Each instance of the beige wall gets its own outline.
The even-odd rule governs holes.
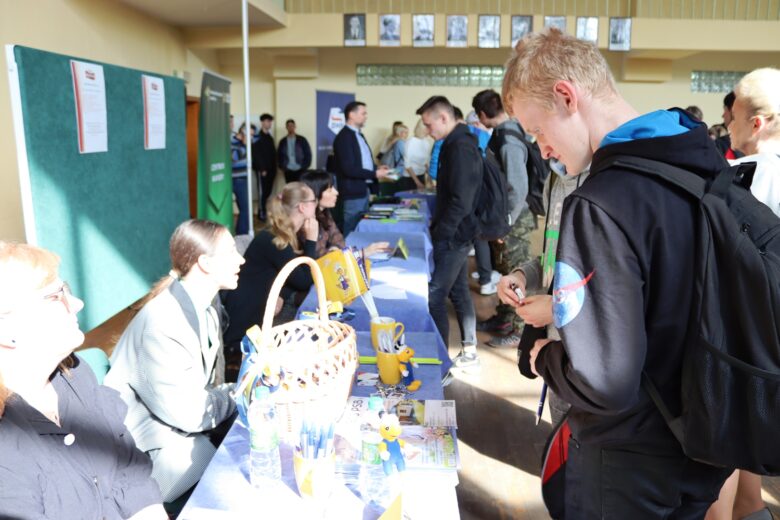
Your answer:
[[[188,89],[190,94],[199,95],[200,69],[204,65],[217,66],[214,52],[187,53],[179,30],[161,23],[112,0],[0,0],[0,44],[18,44],[45,50],[168,75],[176,71],[181,75],[189,66],[198,68],[189,72],[194,81]],[[16,152],[7,79],[4,72],[0,82],[0,239],[23,240],[24,236],[19,189]]]
[[[254,51],[252,62],[252,114],[270,110],[278,120],[275,129],[278,138],[283,135],[283,120],[290,118],[297,120],[299,132],[311,140],[315,138],[316,89],[355,93],[358,100],[367,102],[369,117],[364,131],[369,142],[374,149],[389,131],[392,120],[403,120],[411,129],[416,122],[415,111],[429,95],[443,94],[466,113],[471,109],[471,99],[480,87],[358,86],[355,81],[355,66],[359,63],[431,63],[502,64],[508,56],[508,50],[468,49],[463,50],[443,49],[321,49],[316,57],[318,72],[316,76],[300,79],[285,77],[274,78],[274,65],[269,53],[265,59],[253,58],[264,51]],[[721,122],[723,94],[691,93],[690,88],[690,74],[692,70],[750,70],[762,66],[779,66],[780,53],[700,53],[668,63],[668,82],[633,82],[621,81],[625,53],[605,53],[618,81],[619,90],[641,113],[673,106],[685,107],[694,103],[703,110],[705,121],[710,125]],[[243,96],[240,66],[229,67],[223,66],[223,73],[234,76],[233,112],[243,112]],[[237,51],[220,51],[220,61],[224,63],[241,54]],[[293,75],[292,71],[285,70],[285,76]],[[642,59],[636,67],[642,67]],[[269,100],[269,92],[274,94]]]

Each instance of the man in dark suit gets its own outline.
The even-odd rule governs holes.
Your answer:
[[[278,148],[278,163],[280,168],[284,173],[286,182],[290,182],[299,181],[301,173],[305,171],[310,167],[312,158],[310,146],[307,140],[302,136],[296,134],[296,122],[292,119],[286,120],[286,127],[288,135],[280,140]]]
[[[271,114],[265,113],[260,116],[261,128],[259,134],[253,141],[252,147],[253,169],[257,175],[258,179],[258,218],[265,221],[266,213],[266,206],[267,200],[271,193],[277,170],[276,155],[276,149],[274,139],[271,134],[271,129],[274,119]]]
[[[344,109],[346,124],[335,138],[333,145],[336,173],[339,193],[342,198],[344,207],[344,226],[343,232],[345,236],[355,229],[362,215],[368,208],[368,183],[377,181],[387,176],[390,170],[387,166],[383,165],[377,168],[374,163],[371,150],[361,131],[367,119],[366,105],[358,101],[351,101]]]

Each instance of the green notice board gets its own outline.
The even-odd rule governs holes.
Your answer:
[[[185,85],[179,79],[18,46],[14,46],[8,53],[18,144],[22,130],[27,159],[20,153],[20,179],[28,240],[57,253],[62,259],[60,274],[71,286],[74,293],[85,301],[85,308],[80,314],[80,324],[84,330],[92,328],[145,294],[153,282],[169,271],[168,242],[174,227],[189,217],[185,127]],[[79,154],[76,110],[70,59],[102,65],[105,79],[108,137],[108,152]],[[145,150],[142,74],[163,78],[164,83],[166,124],[166,148],[157,150]],[[18,79],[18,92],[14,87],[15,75]]]

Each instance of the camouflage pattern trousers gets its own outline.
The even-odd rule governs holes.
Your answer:
[[[526,208],[511,228],[507,236],[501,241],[490,242],[493,258],[493,264],[496,270],[503,275],[509,274],[515,268],[531,260],[531,233],[536,229],[536,217]],[[521,332],[523,325],[523,321],[515,312],[512,307],[504,304],[499,304],[496,314],[506,322],[512,321],[516,332]]]

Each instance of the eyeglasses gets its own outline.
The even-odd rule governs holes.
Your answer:
[[[67,282],[63,282],[61,286],[55,291],[51,293],[44,295],[43,298],[44,300],[54,302],[62,302],[66,309],[69,313],[71,312],[70,301],[72,294],[71,288]]]

